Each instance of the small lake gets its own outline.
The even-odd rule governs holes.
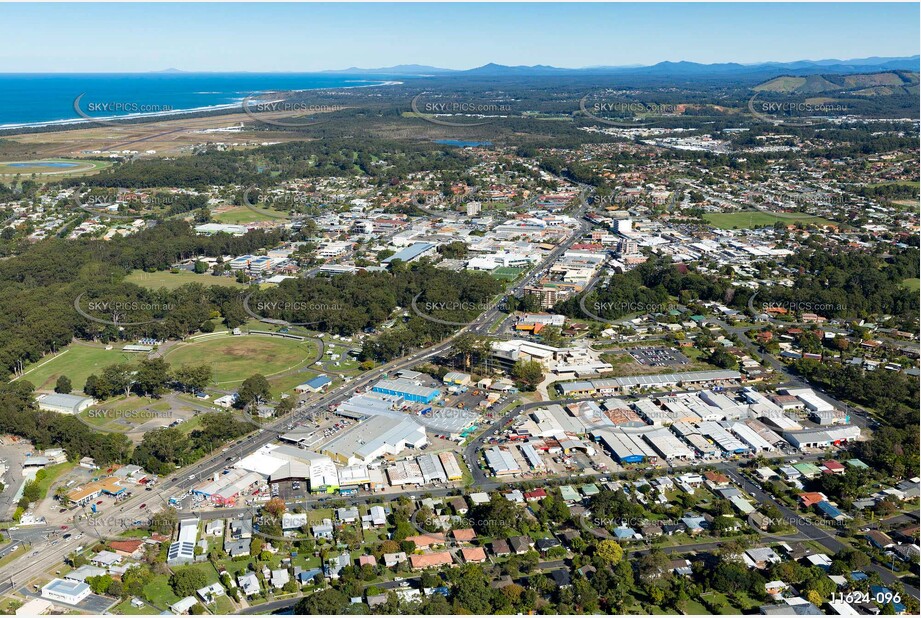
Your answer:
[[[60,168],[66,168],[77,167],[78,163],[47,161],[36,161],[34,162],[21,162],[8,164],[9,167],[36,168],[34,167]]]
[[[487,141],[469,141],[450,139],[444,139],[442,140],[434,140],[437,144],[463,148],[464,147],[487,147],[492,146],[492,143]]]

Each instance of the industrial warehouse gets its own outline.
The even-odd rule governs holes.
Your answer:
[[[728,385],[741,379],[741,375],[738,371],[726,370],[714,370],[667,374],[621,377],[582,381],[557,383],[557,388],[562,396],[575,397],[624,393],[624,394],[643,389],[684,386],[719,385]]]
[[[724,379],[732,379],[733,372],[695,372],[692,378],[707,383],[711,389],[634,399],[630,403],[620,398],[549,405],[522,413],[506,433],[504,440],[495,440],[484,452],[485,463],[495,476],[543,473],[556,465],[571,466],[575,460],[581,460],[583,469],[604,469],[610,465],[657,464],[663,462],[674,464],[752,456],[758,454],[822,448],[858,440],[861,428],[848,424],[804,426],[809,420],[794,418],[794,412],[785,412],[779,404],[749,387],[731,391],[715,384]],[[810,389],[795,389],[789,395],[796,397],[803,414],[830,406]],[[657,376],[662,384],[686,383],[688,374]],[[636,384],[633,378],[625,380],[621,385]],[[592,444],[599,446],[601,452],[597,454]]]

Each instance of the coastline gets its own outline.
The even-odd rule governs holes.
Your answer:
[[[239,98],[233,102],[189,108],[177,109],[162,111],[101,116],[97,118],[80,117],[23,123],[0,124],[0,132],[7,134],[11,132],[47,129],[78,129],[99,122],[111,123],[123,121],[127,124],[149,120],[171,120],[191,114],[210,114],[216,112],[237,112],[244,113],[243,105],[246,100],[253,97],[274,92],[297,93],[339,90],[400,85],[405,82],[394,80],[385,80],[357,85],[294,89],[279,91],[264,90]],[[356,82],[368,82],[371,80],[349,80]]]

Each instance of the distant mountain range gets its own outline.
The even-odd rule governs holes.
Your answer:
[[[830,94],[848,94],[862,96],[881,96],[901,94],[919,94],[919,73],[903,71],[868,72],[847,75],[835,74],[817,74],[805,76],[796,76],[786,75],[776,77],[754,87],[756,91],[805,95]]]
[[[348,69],[323,72],[337,74],[376,74],[398,76],[480,76],[493,77],[514,76],[518,77],[531,76],[636,75],[690,77],[721,77],[778,75],[782,74],[801,75],[820,73],[825,74],[841,74],[875,72],[899,70],[918,71],[921,64],[921,57],[917,55],[909,57],[872,57],[846,60],[830,59],[813,61],[805,60],[790,62],[768,62],[753,64],[727,63],[706,64],[684,61],[675,62],[667,61],[648,66],[600,66],[580,68],[563,68],[544,65],[524,66],[510,66],[491,63],[467,70],[455,70],[415,64],[380,68],[362,69],[354,67]]]

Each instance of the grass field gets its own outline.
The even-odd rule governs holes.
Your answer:
[[[500,267],[492,271],[491,275],[496,278],[511,281],[515,280],[525,269],[521,268],[505,267]]]
[[[871,188],[875,188],[892,185],[896,185],[912,187],[917,188],[921,187],[921,183],[918,181],[894,181],[892,182],[876,183],[872,183],[866,186]]]
[[[46,474],[42,480],[36,482],[39,488],[40,494],[42,499],[47,496],[49,490],[53,483],[62,475],[72,470],[76,464],[71,462],[63,462],[65,463],[56,464],[49,466],[44,469]]]
[[[205,340],[184,342],[179,344],[167,352],[165,358],[172,366],[177,367],[184,364],[197,364],[205,362],[211,365],[213,372],[213,382],[219,386],[232,386],[257,373],[270,377],[287,370],[302,367],[316,359],[316,344],[310,340],[302,342],[288,339],[251,335],[253,336],[222,336]]]
[[[228,277],[197,274],[187,271],[182,271],[175,273],[168,271],[160,271],[151,273],[140,270],[135,270],[125,278],[125,281],[150,289],[157,289],[164,288],[172,290],[189,283],[199,283],[205,286],[211,286],[216,285],[220,286],[242,288],[247,287],[232,278]]]
[[[128,432],[142,425],[155,418],[154,414],[161,414],[165,424],[171,418],[169,402],[159,401],[151,398],[132,395],[128,397],[120,396],[107,401],[102,405],[94,406],[78,415],[84,422],[104,431]]]
[[[47,356],[36,363],[26,367],[26,373],[19,379],[29,381],[38,389],[53,389],[57,378],[62,375],[66,375],[71,381],[75,391],[82,390],[88,376],[99,372],[107,366],[128,361],[134,361],[137,357],[133,355],[124,353],[117,348],[109,350],[99,347],[75,344],[71,344],[52,357]]]
[[[908,278],[902,280],[901,284],[905,287],[912,291],[918,292],[917,291],[921,290],[921,279],[917,278]]]
[[[131,599],[126,599],[111,610],[113,614],[120,615],[157,615],[161,611],[147,604],[144,607],[136,608],[131,604]]]
[[[263,213],[244,207],[235,207],[226,211],[212,214],[212,219],[218,223],[229,224],[242,224],[269,221],[276,221],[289,218],[280,212],[267,210]]]
[[[715,227],[722,229],[749,229],[772,226],[778,222],[793,224],[800,222],[805,224],[830,225],[839,225],[821,217],[789,213],[768,213],[757,211],[748,211],[746,212],[720,213],[705,214],[704,218]]]
[[[145,599],[161,608],[166,609],[171,605],[180,599],[173,592],[169,585],[168,579],[169,575],[156,575],[144,586],[143,595]]]

